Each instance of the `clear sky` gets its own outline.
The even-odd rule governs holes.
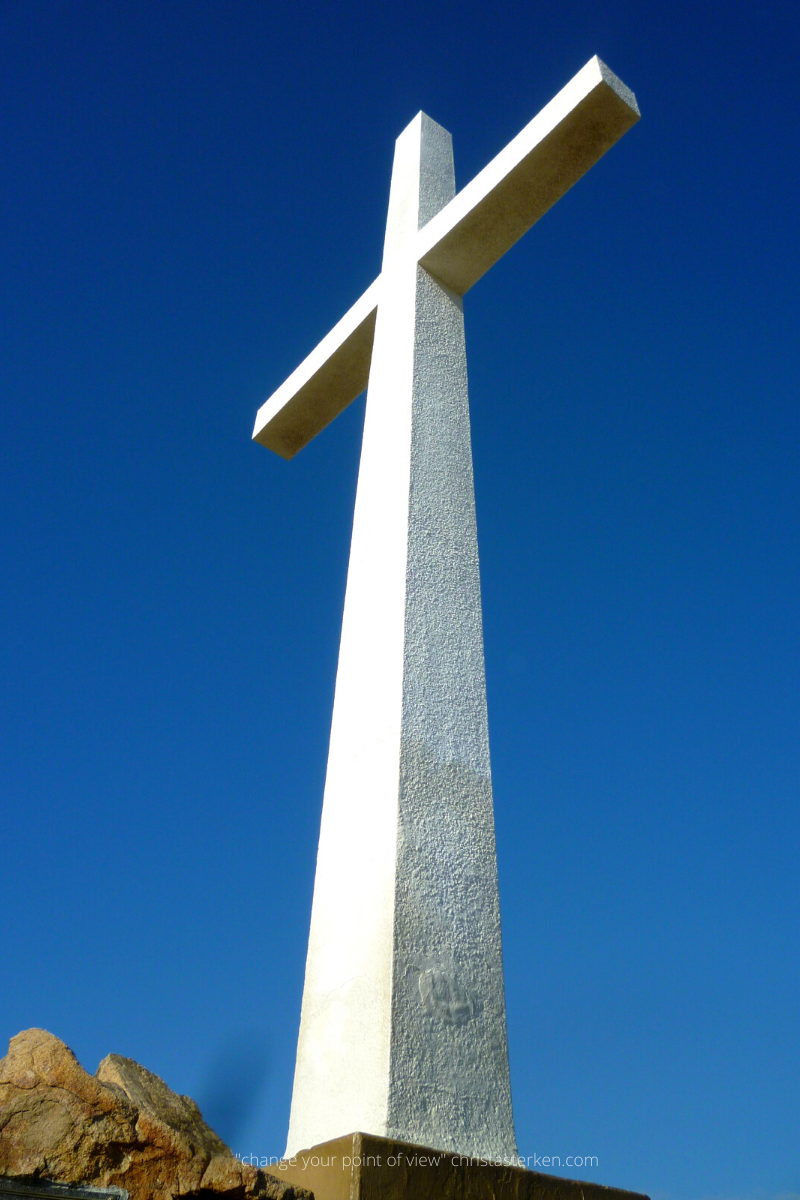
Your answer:
[[[798,454],[798,11],[795,3],[713,2],[365,3],[5,1],[0,8],[2,536],[2,968],[1,1037],[38,1024],[63,1037],[90,1071],[111,1050],[134,1057],[194,1098],[237,1153],[268,1155],[284,1148],[364,401],[359,401],[288,465],[249,440],[255,411],[378,273],[394,139],[421,107],[452,132],[460,188],[597,52],[637,94],[644,118],[466,297],[466,313],[513,1094],[522,1153],[599,1158],[578,1174],[668,1200],[766,1200],[800,1194]]]

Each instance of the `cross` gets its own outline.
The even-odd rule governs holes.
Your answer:
[[[514,1160],[516,1149],[510,1092],[462,296],[640,117],[634,94],[595,56],[461,192],[455,193],[451,136],[421,112],[396,141],[381,275],[259,411],[253,437],[289,460],[365,389],[367,398],[314,891],[287,1155],[357,1130],[481,1158]]]

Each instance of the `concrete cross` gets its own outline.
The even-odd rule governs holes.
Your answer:
[[[396,141],[381,275],[258,413],[253,437],[288,460],[368,386],[366,410],[320,835],[287,1155],[356,1130],[484,1158],[511,1160],[516,1154],[509,1078],[462,296],[640,117],[634,95],[595,57],[459,194],[455,194],[451,136],[421,112]]]

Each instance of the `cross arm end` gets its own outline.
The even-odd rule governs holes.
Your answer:
[[[378,298],[378,278],[312,352],[265,403],[258,411],[252,438],[288,461],[365,390],[368,382]]]
[[[578,72],[556,97],[459,193],[419,232],[418,251],[420,264],[462,296],[641,116],[634,94],[596,55]]]

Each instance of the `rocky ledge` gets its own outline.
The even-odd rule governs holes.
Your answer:
[[[313,1200],[309,1191],[288,1185],[238,1160],[204,1120],[196,1103],[188,1097],[176,1094],[158,1077],[130,1059],[111,1054],[103,1060],[94,1076],[87,1074],[65,1043],[46,1031],[31,1028],[10,1041],[8,1056],[0,1061],[0,1176],[22,1181],[48,1180],[60,1183],[125,1188],[132,1200],[171,1200],[178,1197],[225,1197],[229,1200]]]

